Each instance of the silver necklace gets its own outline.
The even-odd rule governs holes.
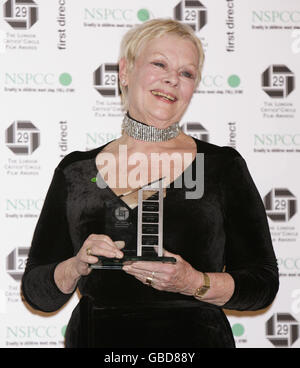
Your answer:
[[[162,129],[147,125],[143,123],[137,121],[131,118],[126,114],[123,120],[122,129],[126,134],[135,139],[140,140],[151,142],[157,142],[166,141],[171,139],[177,137],[181,130],[178,122],[175,123],[168,127],[169,128]]]

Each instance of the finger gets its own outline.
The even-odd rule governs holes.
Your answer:
[[[163,257],[172,257],[176,259],[176,261],[179,261],[180,257],[179,255],[175,254],[174,254],[170,252],[165,249],[163,249]],[[158,250],[155,246],[154,249],[157,254],[158,252]]]
[[[107,239],[106,235],[103,239],[104,242],[106,242],[102,244],[107,245],[114,251],[115,251],[118,256],[123,257],[123,252],[120,250],[123,249],[125,246],[125,241],[120,240],[118,241],[111,242]]]
[[[100,255],[119,258],[123,257],[123,252],[117,248],[117,247],[113,242],[113,245],[109,244],[104,241],[100,240],[96,241],[97,240],[92,240],[91,242],[90,240],[86,249],[90,249],[90,253],[94,255]],[[105,255],[108,253],[107,252],[112,254],[109,255]]]
[[[140,275],[136,275],[135,277],[144,284],[148,286],[149,286],[149,285],[146,280],[147,280],[147,277]],[[154,286],[155,282],[152,278],[151,285]]]
[[[94,263],[98,261],[98,258],[95,256],[102,256],[110,258],[121,258],[123,257],[123,253],[116,248],[117,247],[113,248],[108,246],[101,246],[97,243],[95,246],[89,247],[86,248],[83,253],[83,262],[92,261],[87,263]]]
[[[146,276],[145,273],[139,270],[134,269],[130,268],[128,268],[125,266],[124,265],[123,269],[126,273],[138,279],[143,282],[146,278],[146,277],[150,277],[152,276],[148,273]]]
[[[104,241],[106,243],[112,245],[110,246],[114,246],[114,242],[113,241],[108,235],[102,234],[93,234],[89,235],[89,236],[87,240],[96,241]]]
[[[114,242],[115,246],[119,249],[123,249],[125,246],[125,241],[119,240],[121,241],[116,241]]]
[[[151,287],[158,290],[164,290],[164,289],[160,284],[158,280],[154,280],[154,279],[152,280],[151,285],[147,284],[146,279],[146,277],[141,276],[137,276],[136,279],[143,283],[143,284]]]
[[[152,277],[153,279],[153,273],[155,276],[155,272],[152,272],[143,270],[135,269],[125,266],[123,268],[124,271],[133,276],[137,277],[141,277],[145,278],[148,277]]]
[[[157,273],[167,273],[172,271],[176,265],[177,264],[171,264],[160,262],[151,262],[135,261],[137,262],[133,262],[131,266],[133,269],[141,270],[151,272],[153,271]]]
[[[117,249],[119,250],[125,247],[125,242],[121,240],[119,241],[114,242],[110,237],[104,234],[91,234],[87,239],[90,246],[94,244],[99,245],[97,244],[105,245],[111,247],[113,250]],[[117,252],[118,258],[119,258],[123,257],[123,253],[120,251],[121,252]]]
[[[123,267],[123,269],[126,273],[131,275],[140,280],[144,282],[147,279],[145,278],[150,278],[154,281],[152,282],[161,282],[165,280],[166,276],[163,275],[153,271],[143,271],[135,269],[129,269],[125,267]]]
[[[134,271],[131,270],[126,272],[131,275],[141,282],[145,285],[150,286],[154,288],[158,290],[167,290],[161,285],[161,281],[155,277],[152,277],[152,275],[144,275],[135,271]],[[150,277],[152,280],[151,285],[149,285],[146,281],[147,277]]]
[[[173,257],[177,259],[175,260],[179,260],[180,256],[176,254],[170,252],[165,249],[163,249],[163,256],[168,257]]]
[[[146,281],[146,278],[142,276],[138,275],[134,277],[141,282],[146,285],[148,285]]]
[[[89,264],[93,264],[98,262],[98,258],[94,256],[91,255],[89,256],[85,259],[83,261],[84,263]]]

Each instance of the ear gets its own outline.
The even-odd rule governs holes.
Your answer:
[[[127,63],[125,58],[124,57],[120,59],[119,64],[119,75],[120,83],[122,86],[126,86],[128,83],[128,78]]]

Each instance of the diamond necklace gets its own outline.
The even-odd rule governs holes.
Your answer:
[[[171,139],[177,137],[181,130],[178,122],[175,123],[168,127],[169,128],[162,129],[147,125],[131,118],[127,112],[123,120],[122,129],[127,135],[135,139],[140,140],[151,142],[157,142],[166,141]]]

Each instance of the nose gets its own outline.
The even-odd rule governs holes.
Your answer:
[[[176,87],[178,84],[178,76],[176,71],[168,71],[167,75],[165,75],[164,79],[164,83],[165,83],[174,87]]]

